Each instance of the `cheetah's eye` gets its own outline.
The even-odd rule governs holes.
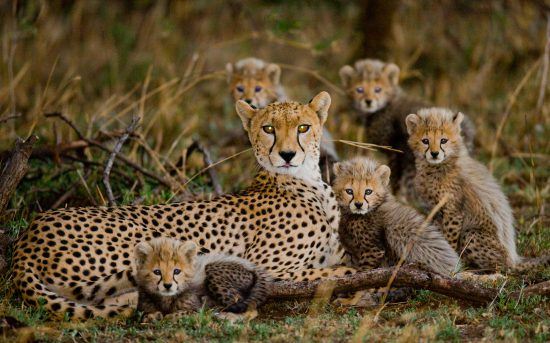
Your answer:
[[[426,145],[430,144],[429,143],[429,139],[425,138],[423,140],[422,138],[422,143]]]
[[[364,93],[364,88],[362,87],[357,87],[356,90],[356,92],[361,94]]]
[[[353,190],[348,188],[348,189],[345,190],[347,194],[352,195],[353,195]]]
[[[160,277],[161,273],[161,270],[159,269],[154,269],[153,272],[155,275],[159,275]]]
[[[365,194],[368,195],[372,194],[373,190],[372,192],[372,189],[366,189]]]
[[[377,87],[374,88],[375,93],[380,93],[382,90],[382,88],[377,86]]]
[[[448,139],[443,138],[442,140],[441,138],[441,144],[444,144],[448,142]]]
[[[176,275],[180,274],[181,272],[181,270],[177,268],[175,270],[174,268],[173,274]]]
[[[255,86],[255,92],[259,92],[263,89],[262,88],[261,86]]]
[[[305,133],[309,131],[310,125],[303,124],[298,126],[298,132],[301,133]]]
[[[244,87],[239,85],[239,86],[236,87],[236,89],[237,91],[242,93],[243,91],[244,93]]]
[[[273,134],[275,132],[275,128],[271,125],[266,125],[262,127],[263,131],[269,134]]]

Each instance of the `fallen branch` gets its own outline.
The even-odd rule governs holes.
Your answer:
[[[38,137],[32,134],[26,141],[19,139],[16,141],[15,146],[10,156],[3,165],[0,175],[0,214],[4,212],[13,193],[21,180],[28,170],[28,160],[31,154],[34,145],[38,139]]]
[[[424,289],[454,298],[470,302],[479,305],[485,305],[490,303],[498,294],[498,290],[493,288],[488,288],[471,281],[447,277],[437,274],[414,269],[407,267],[402,267],[396,274],[392,284],[395,287],[410,287],[414,289]],[[391,278],[395,268],[391,267],[389,268],[381,268],[356,273],[348,276],[328,279],[334,284],[334,292],[342,292],[363,290],[371,288],[385,287]],[[327,280],[308,281],[296,282],[286,280],[275,282],[270,290],[270,298],[283,299],[310,298],[314,296],[318,287]]]
[[[137,115],[132,118],[132,121],[125,131],[123,135],[119,138],[114,147],[106,163],[105,168],[103,174],[103,182],[106,189],[107,194],[108,202],[110,206],[116,205],[113,192],[110,183],[110,173],[114,163],[115,157],[119,154],[122,147],[125,142],[136,129],[137,129],[140,119]]]
[[[208,168],[213,165],[210,153],[198,140],[194,140],[187,150],[186,155],[186,161],[191,154],[195,151],[202,153],[205,166],[208,170],[209,175],[211,180],[214,191],[217,195],[222,195],[223,191],[216,172],[214,168]]]
[[[94,146],[104,151],[109,153],[113,153],[113,150],[94,140],[89,138],[85,137],[75,124],[68,118],[63,114],[59,112],[44,113],[44,115],[49,118],[50,117],[55,117],[59,118],[69,125],[75,132],[80,140],[86,141],[89,145]],[[163,185],[171,189],[173,188],[173,185],[162,177],[142,167],[128,158],[124,155],[118,153],[118,158],[130,167],[147,176],[157,181]]]
[[[21,113],[14,113],[16,114],[12,114],[4,116],[5,117],[0,117],[0,124],[1,124],[10,120],[15,119],[21,117]]]

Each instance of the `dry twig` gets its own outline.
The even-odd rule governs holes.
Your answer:
[[[139,116],[134,116],[130,124],[126,129],[124,134],[119,138],[114,147],[106,163],[105,168],[103,174],[103,182],[106,189],[108,201],[109,205],[112,206],[116,204],[110,183],[110,173],[116,157],[119,153],[124,143],[137,128],[139,124],[140,118]]]
[[[539,93],[537,104],[537,111],[540,115],[544,102],[545,94],[547,86],[549,65],[550,63],[550,13],[547,13],[547,28],[546,41],[543,58],[542,67],[541,83]]]
[[[62,113],[58,112],[53,112],[51,113],[46,113],[45,116],[48,117],[56,117],[61,119],[73,129],[77,135],[79,139],[84,141],[88,143],[89,145],[94,146],[106,152],[111,153],[114,151],[95,140],[85,137],[81,131],[76,126],[71,120]],[[122,161],[127,165],[145,175],[157,181],[163,185],[169,188],[173,186],[170,181],[166,180],[162,177],[144,168],[131,160],[123,154],[118,154],[118,158]]]
[[[18,139],[9,159],[4,163],[0,172],[0,214],[4,212],[13,193],[21,180],[28,170],[28,160],[31,154],[34,145],[38,139],[36,135],[32,135],[25,141]]]
[[[212,184],[214,191],[217,195],[221,195],[223,193],[222,188],[220,183],[216,172],[214,168],[210,168],[213,164],[209,150],[201,144],[198,140],[194,140],[187,150],[186,155],[186,161],[188,158],[194,151],[200,152],[203,156],[203,160],[206,168],[207,168]]]
[[[15,119],[21,117],[21,113],[16,113],[14,114],[10,114],[3,117],[0,117],[0,124],[1,124],[10,120]]]

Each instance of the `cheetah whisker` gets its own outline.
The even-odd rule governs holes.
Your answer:
[[[377,151],[380,149],[403,153],[403,151],[396,149],[395,149],[390,146],[386,146],[369,143],[345,140],[334,140],[332,141],[337,142],[368,150]]]

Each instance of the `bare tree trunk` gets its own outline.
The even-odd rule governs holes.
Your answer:
[[[360,38],[361,42],[354,56],[355,59],[366,58],[372,58],[387,59],[389,43],[392,39],[392,29],[395,13],[399,5],[399,0],[365,0],[360,3],[361,11],[356,27],[361,36]]]

